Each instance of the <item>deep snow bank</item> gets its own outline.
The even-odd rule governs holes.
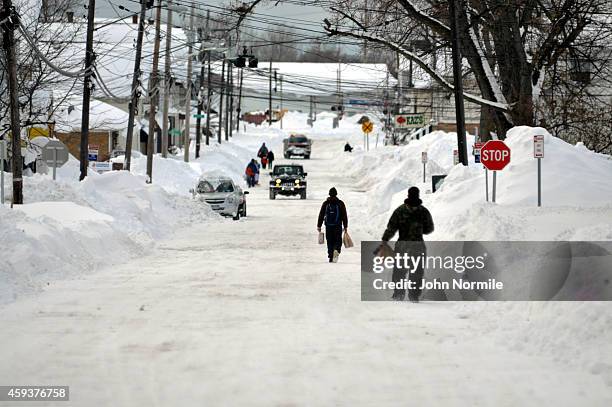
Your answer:
[[[102,175],[92,174],[84,181],[80,183],[73,178],[60,178],[54,183],[47,174],[24,178],[25,205],[10,209],[8,205],[0,206],[0,240],[2,244],[2,261],[0,265],[0,303],[10,302],[22,294],[38,290],[58,279],[90,272],[101,267],[116,264],[143,254],[153,246],[154,240],[169,236],[179,228],[194,222],[210,221],[218,218],[208,208],[187,197],[172,195],[158,185],[146,185],[144,177],[124,172],[113,172]],[[72,170],[65,168],[64,174],[73,174]]]
[[[497,204],[485,203],[484,170],[473,162],[473,156],[469,154],[470,166],[453,166],[452,153],[456,146],[456,134],[437,132],[402,147],[384,147],[368,152],[342,156],[338,167],[358,180],[358,189],[367,191],[367,210],[357,219],[353,216],[353,228],[359,227],[375,239],[380,237],[393,210],[402,203],[410,186],[417,185],[422,191],[431,190],[431,174],[448,174],[443,187],[434,194],[422,194],[423,203],[431,210],[437,230],[426,238],[432,240],[612,240],[612,157],[593,153],[581,145],[573,146],[545,133],[545,157],[543,163],[543,208],[537,208],[536,181],[537,162],[533,157],[533,134],[542,134],[543,129],[520,127],[509,131],[507,142],[512,151],[512,163],[499,174]],[[608,385],[612,387],[612,361],[602,357],[602,350],[608,350],[612,341],[612,309],[608,302],[493,302],[475,303],[456,303],[457,317],[470,320],[474,327],[466,335],[465,341],[475,332],[522,353],[548,356],[566,364],[601,376]],[[428,151],[427,182],[423,185],[421,155],[423,151]],[[472,149],[474,138],[468,136],[468,152]]]
[[[436,132],[401,147],[382,147],[367,153],[360,152],[342,159],[342,168],[359,180],[359,187],[368,191],[368,211],[372,221],[363,227],[373,236],[380,236],[393,209],[401,204],[409,187],[415,185],[421,187],[423,203],[431,210],[437,228],[430,240],[543,240],[548,239],[585,240],[612,239],[612,184],[609,180],[612,169],[612,157],[591,152],[581,145],[574,146],[552,136],[540,128],[519,127],[510,130],[506,142],[511,149],[511,164],[497,175],[497,204],[485,202],[485,173],[481,165],[474,164],[474,157],[469,153],[470,166],[453,165],[453,151],[456,147],[456,135],[452,133]],[[537,208],[537,162],[533,157],[533,134],[545,134],[545,157],[542,164],[543,208]],[[448,174],[442,188],[431,194],[431,174]],[[423,171],[420,154],[427,151],[429,160],[426,166],[426,183],[422,183]],[[468,136],[468,153],[473,149],[474,137]],[[489,188],[492,181],[489,173]]]
[[[196,146],[192,145],[191,162],[184,163],[182,153],[164,159],[155,154],[153,166],[153,184],[145,184],[146,156],[133,152],[132,172],[112,172],[101,175],[93,172],[82,182],[78,182],[79,162],[72,157],[66,165],[58,170],[56,183],[47,174],[24,178],[25,205],[11,209],[7,206],[0,206],[0,235],[2,259],[0,263],[0,304],[11,301],[22,294],[38,290],[56,280],[85,273],[143,255],[154,246],[156,240],[169,237],[177,230],[194,222],[225,221],[210,211],[209,207],[191,199],[189,191],[203,174],[224,174],[245,187],[243,173],[249,160],[255,157],[263,141],[281,156],[283,131],[272,128],[260,128],[248,125],[228,142],[223,141],[221,145],[212,140],[210,146],[202,145],[201,158],[194,160]],[[5,192],[10,203],[10,173],[6,180]]]

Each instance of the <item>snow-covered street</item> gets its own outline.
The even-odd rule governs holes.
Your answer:
[[[518,346],[509,346],[511,332],[489,329],[496,318],[510,308],[504,303],[425,303],[367,302],[360,301],[359,247],[343,250],[339,264],[328,264],[323,246],[316,245],[316,216],[330,186],[336,186],[349,211],[349,227],[356,242],[380,238],[363,234],[369,229],[366,191],[356,188],[354,179],[337,169],[343,140],[315,140],[312,161],[302,161],[308,174],[309,200],[287,198],[268,200],[267,176],[262,175],[262,186],[252,189],[248,199],[249,217],[236,222],[229,220],[191,225],[161,241],[149,255],[75,279],[57,282],[38,295],[18,299],[0,310],[0,381],[4,384],[53,384],[70,386],[70,406],[260,405],[265,406],[339,405],[552,406],[611,406],[612,386],[597,372],[577,368],[547,354],[533,354]],[[521,313],[533,304],[519,303]]]

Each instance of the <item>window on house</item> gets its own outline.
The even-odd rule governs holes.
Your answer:
[[[570,69],[570,79],[574,81],[582,83],[587,84],[591,82],[591,74],[593,70],[593,65],[591,61],[584,59],[580,59],[576,58],[571,60]]]

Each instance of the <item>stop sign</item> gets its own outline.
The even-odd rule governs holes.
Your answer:
[[[481,149],[481,162],[488,170],[497,171],[501,170],[507,166],[510,162],[510,149],[502,140],[490,140],[484,144],[484,145]]]

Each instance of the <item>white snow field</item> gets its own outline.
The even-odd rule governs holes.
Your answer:
[[[309,199],[268,199],[265,175],[248,197],[249,216],[237,222],[219,219],[204,208],[194,208],[187,191],[203,171],[224,171],[237,178],[263,140],[278,152],[282,130],[251,127],[226,145],[207,147],[201,160],[184,165],[179,159],[155,160],[154,186],[144,186],[141,157],[135,161],[135,174],[106,174],[78,184],[65,178],[54,185],[41,175],[27,181],[29,204],[18,210],[0,209],[1,242],[20,242],[2,252],[2,293],[8,286],[4,276],[36,275],[37,290],[21,288],[0,307],[0,384],[30,385],[43,384],[70,385],[70,402],[56,405],[93,406],[197,406],[206,405],[311,406],[328,405],[373,406],[612,406],[612,308],[607,302],[544,303],[360,302],[360,246],[343,251],[338,264],[328,264],[324,248],[316,244],[316,214],[331,185],[337,187],[349,210],[349,228],[355,241],[379,239],[386,219],[411,185],[421,185],[420,151],[429,149],[431,173],[450,173],[444,188],[435,194],[422,194],[426,205],[431,209],[437,229],[432,239],[474,239],[491,240],[568,239],[609,240],[612,196],[605,178],[610,172],[610,159],[548,138],[546,146],[544,208],[537,210],[534,203],[535,186],[529,171],[531,163],[520,155],[529,148],[521,135],[533,130],[519,129],[509,138],[514,163],[501,174],[498,205],[484,203],[481,172],[452,166],[453,135],[433,134],[406,147],[383,147],[367,152],[341,153],[345,139],[357,146],[362,139],[354,118],[347,118],[336,131],[324,114],[311,130],[300,113],[286,119],[284,129],[308,132],[314,139],[312,160],[296,160],[308,170]],[[555,154],[564,155],[557,160],[572,160],[573,173],[559,177]]]

